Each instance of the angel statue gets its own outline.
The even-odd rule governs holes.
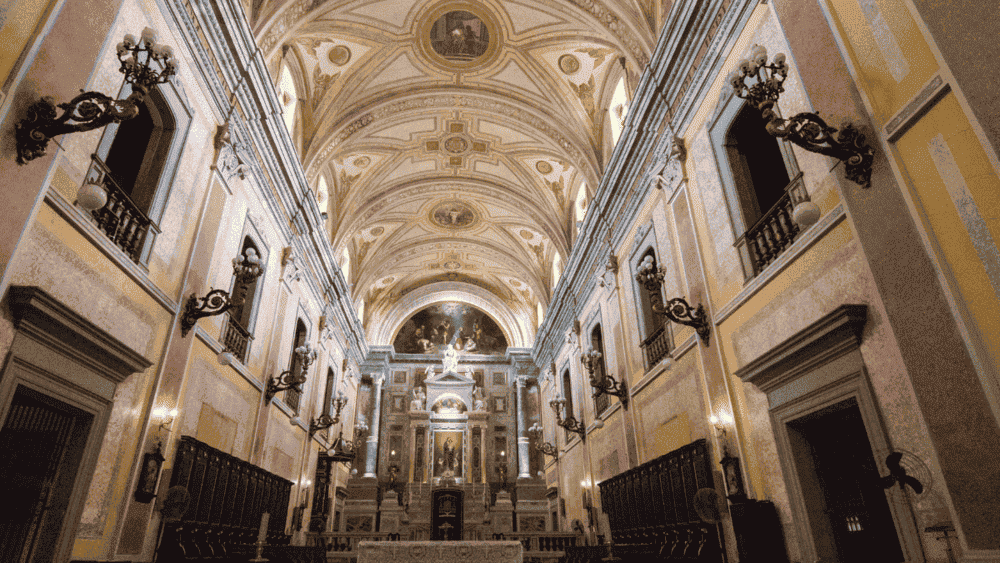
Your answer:
[[[411,402],[411,410],[416,411],[421,411],[425,410],[426,395],[422,387],[416,387],[413,391],[413,399]]]

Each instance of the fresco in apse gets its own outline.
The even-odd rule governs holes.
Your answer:
[[[460,352],[482,354],[504,354],[508,345],[506,339],[496,322],[481,310],[467,304],[454,302],[447,302],[429,306],[416,313],[406,321],[395,337],[393,345],[396,352],[432,354],[443,353],[451,344]]]

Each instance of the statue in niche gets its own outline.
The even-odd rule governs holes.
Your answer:
[[[413,399],[411,402],[411,410],[416,411],[421,411],[426,410],[425,406],[426,402],[426,394],[422,387],[416,387],[413,391]]]
[[[474,402],[474,411],[481,411],[485,410],[484,396],[483,392],[479,386],[474,386],[472,393],[472,395]]]
[[[457,373],[458,361],[458,353],[454,345],[450,345],[445,352],[443,362],[445,373]]]

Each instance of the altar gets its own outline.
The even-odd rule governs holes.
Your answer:
[[[457,563],[523,563],[523,547],[520,541],[363,541],[358,544],[358,563]]]

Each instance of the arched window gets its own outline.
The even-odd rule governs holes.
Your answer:
[[[544,309],[541,302],[536,302],[536,316],[537,326],[539,329],[544,319]]]
[[[565,401],[563,418],[567,418],[575,415],[574,403],[573,402],[572,383],[570,371],[568,368],[563,372],[562,379],[562,393]],[[565,436],[567,442],[569,441],[572,435],[570,431],[566,429]]]
[[[301,319],[297,319],[293,341],[290,364],[290,369],[293,374],[298,374],[301,367],[301,361],[298,355],[294,351],[301,346],[306,345],[308,336],[306,325]],[[285,391],[284,401],[297,415],[302,392],[296,389],[292,388]]]
[[[622,133],[629,106],[628,94],[626,88],[624,75],[618,82],[614,91],[609,109],[609,115],[612,138],[612,146],[616,145]]]
[[[640,345],[644,351],[647,369],[661,361],[671,350],[672,340],[668,326],[652,309],[652,295],[643,284],[636,281],[638,307],[640,314],[640,329],[643,341]],[[650,247],[639,258],[637,265],[641,265],[647,257],[652,258],[653,267],[659,267],[654,249]],[[662,302],[662,295],[655,296]]]
[[[767,132],[760,111],[733,95],[720,105],[711,121],[710,136],[715,151],[738,250],[746,279],[752,278],[790,246],[799,232],[799,228],[791,218],[792,205],[788,193],[801,178],[790,147]]]
[[[587,190],[588,188],[586,183],[582,183],[577,193],[577,196],[574,203],[574,222],[576,229],[576,233],[579,234],[588,209],[588,197]]]
[[[560,277],[562,272],[562,259],[560,253],[556,251],[553,258],[552,275],[552,289],[554,289],[558,283]]]
[[[350,282],[351,262],[349,252],[347,248],[344,248],[341,254],[340,266],[346,283],[350,286],[351,280]]]
[[[169,86],[151,88],[140,104],[137,118],[107,125],[94,155],[86,180],[103,186],[108,193],[107,203],[101,208],[91,212],[100,229],[135,262],[144,264],[148,257],[157,223],[161,217],[171,182],[183,145],[183,133],[190,122],[190,116]],[[126,84],[120,93],[122,99],[132,94],[131,85]]]
[[[764,120],[759,110],[749,104],[744,104],[730,125],[726,135],[726,151],[739,196],[745,224],[748,228],[752,226],[778,202],[784,194],[790,179],[777,138],[766,132]]]
[[[279,98],[283,106],[283,119],[290,136],[294,144],[295,136],[295,129],[298,105],[298,94],[294,79],[287,64],[283,64],[282,67],[280,80],[278,89],[280,93]]]
[[[596,324],[591,333],[591,345],[594,350],[600,353],[600,357],[595,366],[593,375],[595,379],[599,381],[603,379],[607,373],[606,366],[606,356],[603,343],[603,337],[600,324]],[[599,415],[605,411],[610,405],[610,396],[603,393],[594,397],[595,413]]]
[[[246,297],[243,303],[233,307],[229,311],[222,339],[225,346],[242,364],[246,362],[252,336],[253,323],[259,295],[260,276],[247,286]],[[241,247],[240,256],[245,256],[248,249],[252,249],[259,256],[263,255],[250,236],[246,236]],[[235,275],[231,284],[230,292],[231,296],[235,289]]]
[[[328,184],[324,176],[320,176],[317,186],[317,202],[321,213],[324,219],[327,219],[329,215],[329,209],[330,201]]]

